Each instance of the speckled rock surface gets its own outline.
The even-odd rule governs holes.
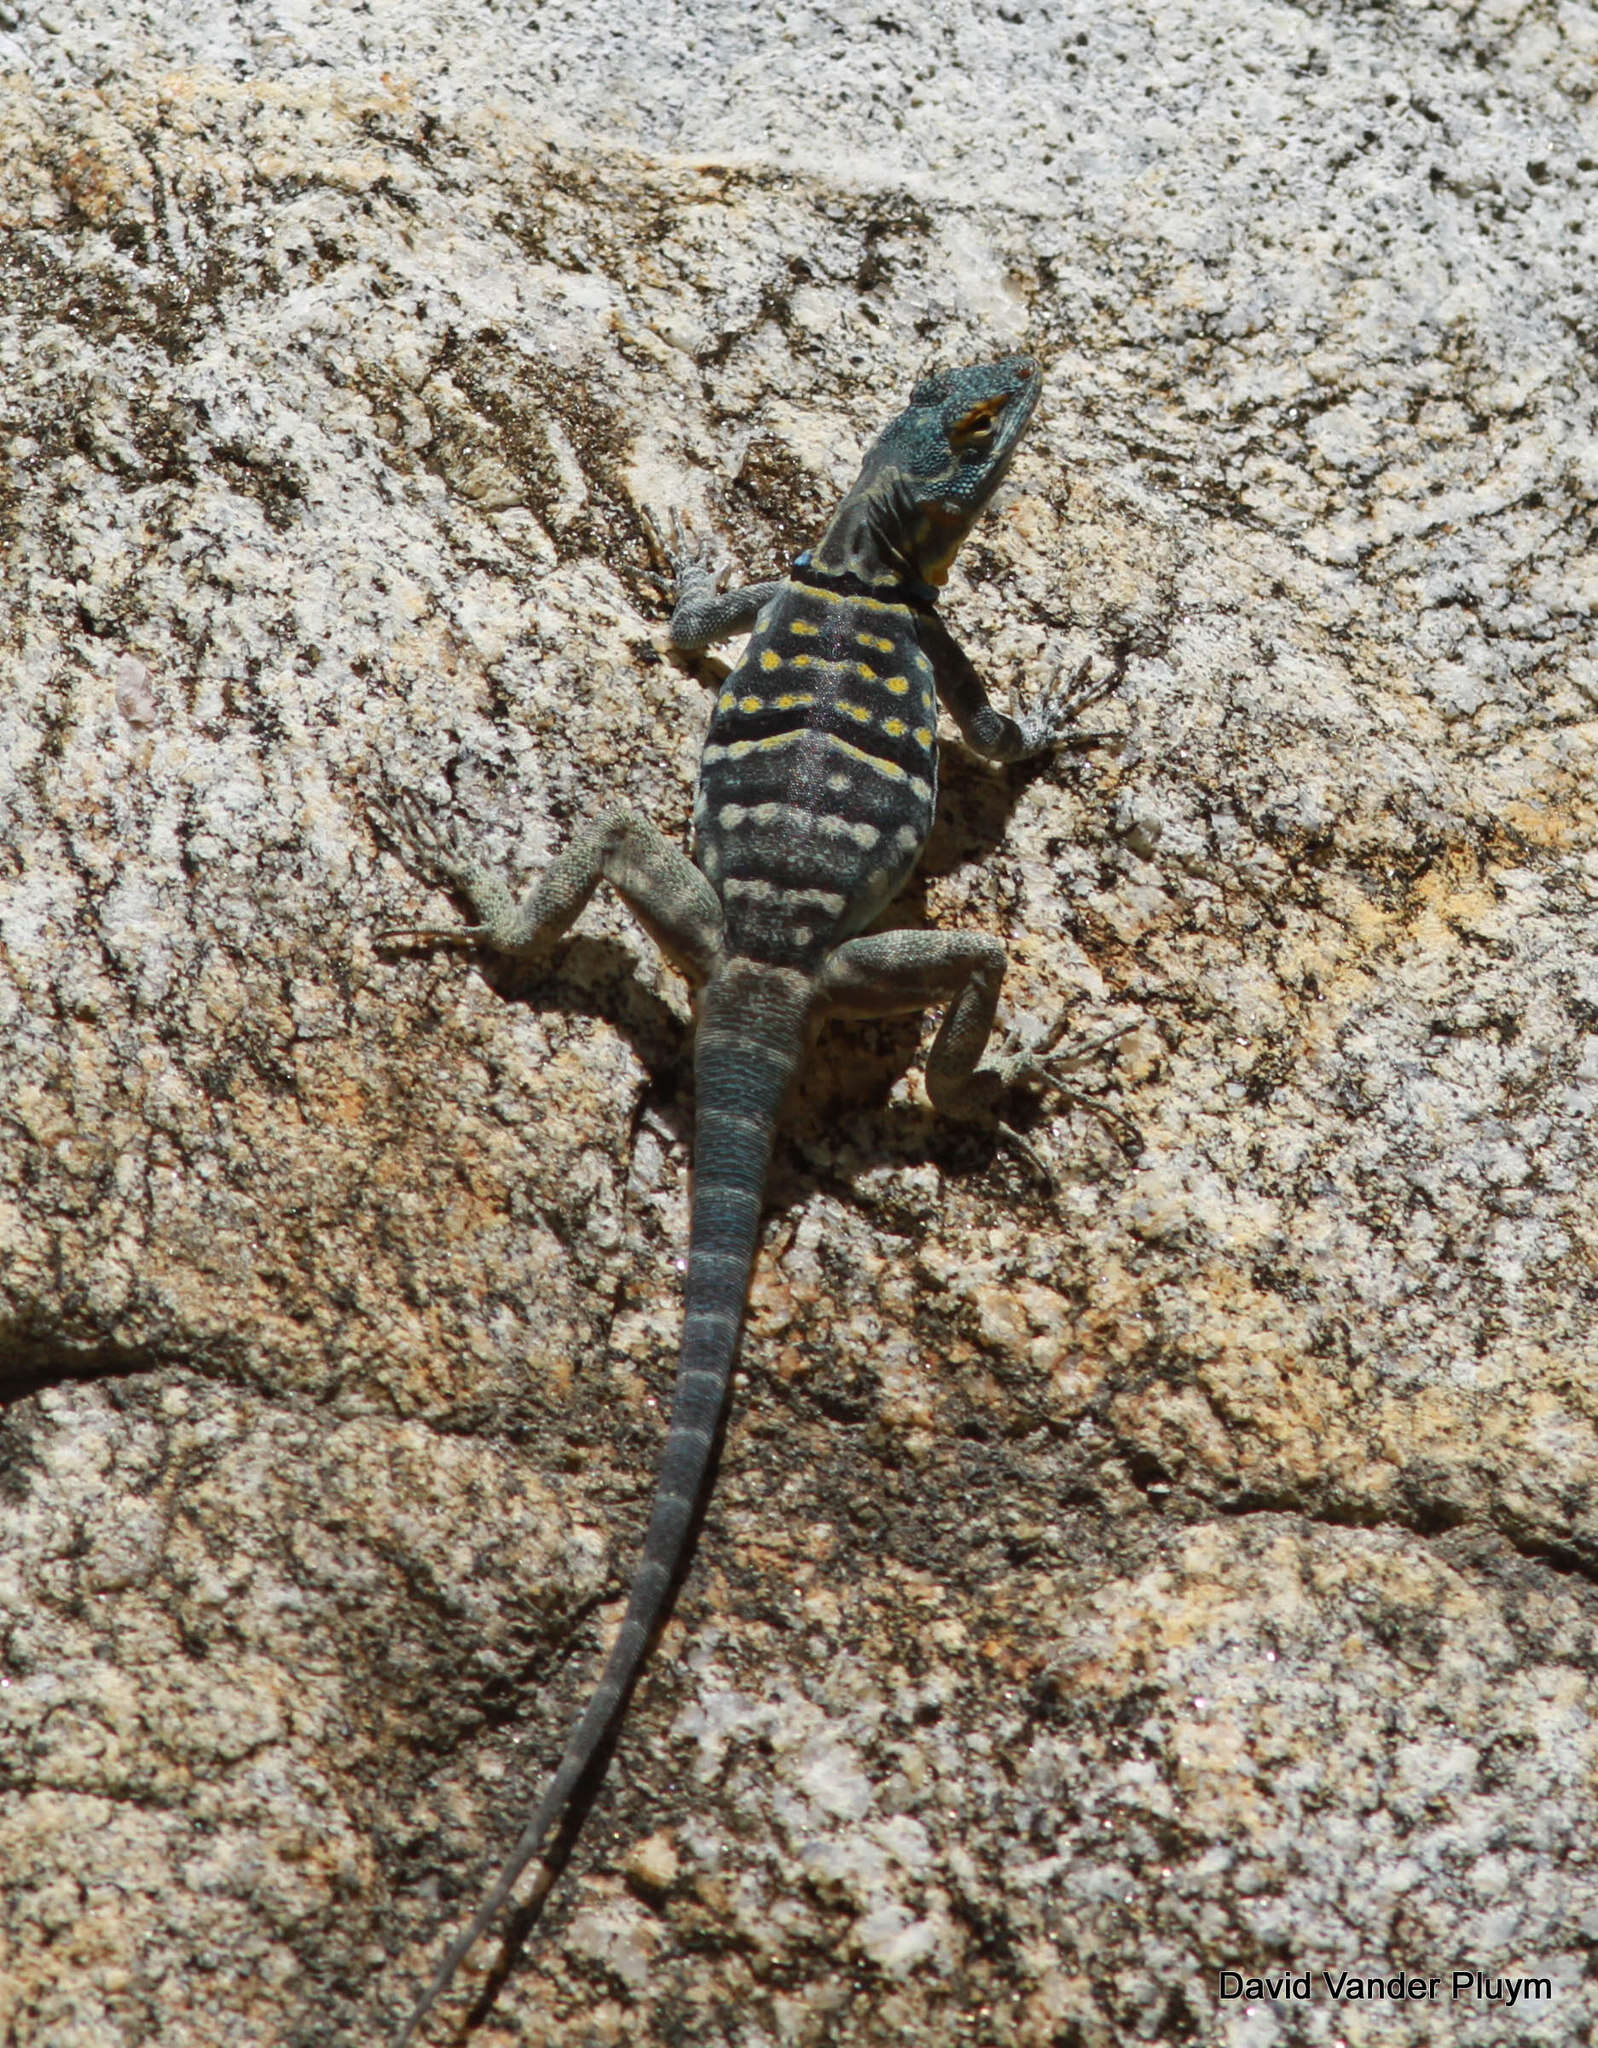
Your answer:
[[[1139,1144],[1057,1104],[1030,1123],[1059,1187],[924,1109],[916,1027],[828,1029],[780,1147],[735,1416],[699,1560],[566,1884],[470,2038],[486,2043],[1355,2044],[1577,2044],[1598,2021],[1594,1766],[1598,913],[1593,184],[1598,30],[1586,9],[994,8],[508,12],[476,3],[350,11],[0,5],[0,1800],[0,2040],[25,2048],[373,2043],[396,2021],[497,1858],[593,1676],[641,1528],[674,1351],[688,1165],[683,992],[614,900],[593,905],[556,978],[525,988],[477,960],[376,946],[381,924],[454,913],[374,835],[365,799],[391,785],[452,805],[524,873],[615,792],[680,832],[708,705],[703,679],[666,661],[638,507],[683,505],[760,574],[805,540],[923,364],[1033,346],[1049,388],[1008,492],[951,581],[949,618],[1003,690],[1054,653],[1114,666],[1099,742],[1005,777],[949,755],[939,829],[907,914],[1004,934],[1013,1015],[1137,1025],[1096,1071]]]

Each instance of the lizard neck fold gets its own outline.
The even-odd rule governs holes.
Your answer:
[[[925,593],[924,603],[932,601],[936,594],[922,576],[910,542],[916,511],[895,475],[862,476],[839,507],[805,566],[809,574],[829,583],[883,599],[908,587]]]
[[[880,603],[899,604],[929,616],[936,608],[938,593],[932,586],[918,579],[867,581],[852,571],[823,569],[817,565],[813,556],[808,552],[797,557],[790,566],[789,575],[792,581],[836,595],[869,597]]]

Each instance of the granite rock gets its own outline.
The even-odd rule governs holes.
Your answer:
[[[1598,940],[1593,18],[1578,8],[985,7],[628,13],[590,0],[517,19],[482,0],[358,10],[63,3],[0,11],[0,1400],[0,2036],[41,2048],[373,2042],[397,2020],[506,1843],[597,1668],[640,1535],[674,1355],[689,1162],[684,992],[615,900],[595,901],[554,976],[529,985],[471,956],[377,944],[383,925],[457,915],[374,831],[369,799],[397,787],[451,808],[520,874],[615,793],[681,833],[709,702],[700,672],[668,661],[639,508],[682,506],[760,574],[805,542],[921,366],[1031,346],[1048,390],[1007,492],[951,578],[950,620],[1006,696],[1059,658],[1115,675],[1082,746],[1005,775],[948,754],[938,830],[903,914],[1004,935],[1014,1019],[1133,1030],[1082,1070],[1109,1110],[1044,1102],[1026,1120],[1054,1193],[1011,1150],[932,1119],[917,1079],[927,1026],[828,1027],[780,1145],[732,1425],[700,1555],[568,1878],[472,2038],[486,2041],[1296,2046],[1578,2043],[1597,2020],[1594,1761]]]

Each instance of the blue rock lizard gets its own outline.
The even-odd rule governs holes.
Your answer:
[[[670,640],[684,654],[747,630],[748,646],[721,688],[705,741],[693,817],[693,859],[621,804],[605,809],[544,872],[524,901],[412,799],[376,806],[379,819],[434,875],[464,893],[479,921],[450,929],[404,927],[383,936],[460,941],[526,960],[544,957],[606,880],[696,986],[694,1171],[684,1319],[672,1411],[648,1526],[618,1637],[546,1791],[475,1915],[452,1944],[394,2040],[405,2048],[533,1859],[540,1863],[521,1912],[536,1912],[566,1859],[688,1555],[713,1469],[757,1242],[775,1123],[816,1018],[829,1014],[886,1016],[945,1006],[924,1072],[932,1105],[958,1117],[990,1120],[1002,1091],[1020,1081],[1067,1087],[1043,1047],[1008,1048],[983,1067],[1006,961],[1000,940],[974,931],[866,930],[911,875],[934,822],[940,699],[973,752],[994,764],[1025,760],[1061,742],[1087,692],[1053,684],[1019,721],[992,708],[979,675],[940,622],[935,602],[954,556],[1005,475],[1040,394],[1036,361],[1018,356],[926,376],[874,444],[821,540],[780,578],[724,592],[707,548],[676,526],[665,554],[676,576]]]

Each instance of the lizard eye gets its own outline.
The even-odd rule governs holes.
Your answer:
[[[953,423],[949,431],[952,447],[963,453],[981,454],[993,440],[999,420],[1005,409],[1006,401],[1001,398],[986,400],[973,407]]]

